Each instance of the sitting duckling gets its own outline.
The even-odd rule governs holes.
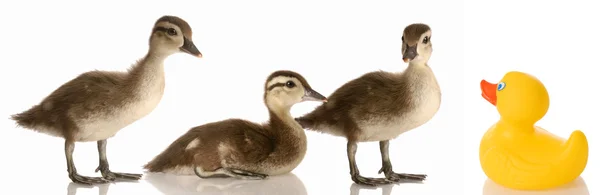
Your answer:
[[[57,89],[35,106],[26,111],[11,116],[19,126],[53,136],[65,138],[65,153],[69,178],[74,182],[83,184],[106,183],[117,178],[122,179],[139,180],[142,175],[136,174],[112,172],[109,168],[106,152],[107,139],[114,136],[121,129],[149,114],[158,104],[163,96],[165,81],[163,60],[175,53],[184,52],[199,57],[203,57],[192,41],[192,33],[191,28],[187,22],[176,16],[163,16],[156,21],[149,40],[149,50],[146,56],[133,65],[127,72],[92,71],[84,73],[64,84]],[[95,172],[101,171],[102,177],[87,177],[78,174],[72,158],[76,142],[89,142],[97,141],[99,157],[99,165]]]
[[[389,158],[389,140],[394,139],[401,134],[425,124],[437,113],[441,102],[441,92],[434,74],[427,63],[432,53],[431,32],[429,25],[416,23],[408,26],[404,29],[402,40],[403,61],[410,63],[404,72],[394,73],[380,71],[368,73],[341,86],[328,97],[328,102],[317,107],[314,111],[296,119],[304,128],[347,138],[347,154],[350,167],[351,178],[356,184],[373,185],[387,184],[404,180],[423,181],[427,175],[398,173],[393,172],[391,162]],[[371,178],[360,176],[355,157],[358,142],[370,142],[379,141],[382,163],[379,173],[384,173],[386,178]]]
[[[223,176],[244,179],[263,179],[270,175],[284,174],[292,171],[303,159],[307,149],[307,142],[305,133],[301,126],[295,121],[290,112],[291,107],[297,103],[305,101],[327,101],[325,97],[312,89],[305,79],[300,74],[290,71],[281,70],[273,73],[268,77],[265,85],[264,102],[269,110],[270,120],[264,124],[257,124],[249,121],[238,119],[231,119],[210,123],[193,128],[173,142],[168,148],[143,167],[150,172],[164,172],[178,174],[195,174],[202,178],[219,177]]]

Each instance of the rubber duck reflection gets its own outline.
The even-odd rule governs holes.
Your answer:
[[[503,187],[495,183],[489,179],[487,179],[484,185],[483,191],[482,195],[588,195],[590,194],[588,190],[587,186],[583,178],[579,177],[570,183],[560,187],[548,190],[532,191],[524,191],[511,189]]]
[[[213,195],[224,194],[275,194],[298,195],[307,195],[306,189],[302,181],[295,175],[291,173],[283,175],[269,177],[268,179],[262,180],[243,180],[231,178],[221,178],[201,179],[196,176],[186,176],[158,173],[148,173],[146,176],[146,180],[158,190],[166,195],[197,194],[209,194]]]

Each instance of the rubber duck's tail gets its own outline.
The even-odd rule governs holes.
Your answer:
[[[564,173],[564,176],[569,177],[573,179],[577,178],[583,171],[587,165],[588,157],[588,142],[586,136],[581,130],[577,130],[572,132],[569,138],[564,145],[564,150],[561,156],[558,160],[561,167],[564,167],[563,171],[569,171]]]

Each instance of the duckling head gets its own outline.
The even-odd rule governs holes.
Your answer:
[[[190,25],[184,20],[178,17],[174,16],[169,16],[167,15],[160,18],[155,22],[150,39],[150,49],[152,52],[168,56],[179,52],[183,52],[201,58],[202,56],[201,52],[196,47],[192,40],[192,31]]]
[[[482,92],[482,96],[492,104],[496,106],[499,113],[502,119],[510,121],[514,123],[534,123],[541,119],[547,112],[549,105],[549,96],[544,84],[535,77],[526,73],[515,71],[511,71],[504,75],[504,76],[498,84],[491,83],[482,79],[480,84]]]
[[[303,76],[295,72],[286,70],[281,70],[272,73],[267,79],[265,86],[264,100],[268,107],[272,109],[290,109],[294,104],[305,101],[319,101],[326,102],[327,98],[314,90],[311,87]]]
[[[404,30],[402,38],[402,47],[403,59],[405,63],[411,63],[424,64],[428,61],[430,57],[432,52],[431,33],[432,33],[430,28],[428,25],[420,23],[417,23],[406,26]]]

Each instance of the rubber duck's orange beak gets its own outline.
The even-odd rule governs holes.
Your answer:
[[[496,106],[497,97],[496,94],[497,84],[494,84],[483,80],[480,82],[480,86],[482,91],[482,95],[484,99],[485,99],[495,106]]]

